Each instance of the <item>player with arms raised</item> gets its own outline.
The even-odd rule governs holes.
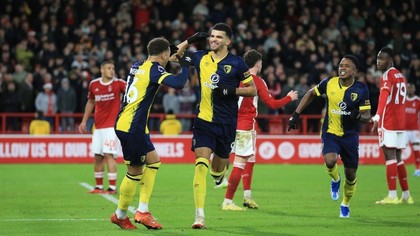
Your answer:
[[[192,148],[195,154],[195,171],[193,181],[195,211],[195,220],[192,226],[193,229],[205,229],[205,219],[204,210],[206,194],[206,178],[210,163],[210,157],[214,154],[211,164],[210,173],[217,182],[222,181],[225,174],[227,165],[229,161],[229,157],[235,138],[237,122],[238,104],[238,96],[247,96],[252,97],[256,95],[256,89],[251,75],[248,68],[241,57],[233,55],[228,49],[232,42],[233,33],[229,25],[222,23],[217,23],[212,27],[208,42],[211,50],[202,50],[195,52],[192,58],[193,64],[196,69],[199,76],[200,88],[201,94],[197,110],[197,116],[194,122]],[[199,32],[194,35],[177,46],[182,51],[189,45],[194,42],[207,38],[208,34]],[[239,87],[241,81],[245,87]]]

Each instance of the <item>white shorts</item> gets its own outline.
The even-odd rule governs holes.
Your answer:
[[[240,130],[236,131],[236,138],[234,143],[234,147],[232,148],[232,152],[236,154],[237,156],[248,157],[252,155],[252,157],[248,159],[248,162],[255,162],[256,137],[256,131],[238,131]]]
[[[409,131],[405,131],[405,135],[406,137],[407,143],[412,144],[416,143],[420,143],[420,131],[418,130],[407,130]]]
[[[118,148],[120,145],[119,141],[116,135],[113,127],[111,128],[95,129],[93,134],[92,141],[92,150],[94,154],[104,155],[104,153],[109,154],[113,154],[114,158],[117,158]]]
[[[378,129],[379,137],[379,146],[384,146],[390,148],[394,148],[401,149],[406,148],[406,143],[407,145],[405,133],[404,131],[393,131],[381,129]]]

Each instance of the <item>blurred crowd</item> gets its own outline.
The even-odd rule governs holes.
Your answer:
[[[89,81],[100,76],[100,64],[105,60],[115,61],[116,77],[125,79],[133,61],[146,59],[146,45],[151,38],[162,36],[176,44],[198,31],[208,31],[216,22],[227,22],[235,32],[231,52],[241,56],[249,49],[256,49],[264,55],[262,75],[267,84],[270,92],[276,98],[284,97],[290,90],[298,90],[300,98],[323,78],[336,74],[339,61],[344,54],[353,54],[359,58],[360,64],[358,79],[365,82],[370,90],[373,114],[375,112],[379,93],[378,84],[381,73],[376,70],[376,55],[381,47],[390,46],[396,51],[395,65],[420,92],[420,0],[397,1],[347,0],[287,0],[283,1],[255,0],[214,1],[202,0],[132,0],[120,1],[106,0],[1,0],[0,5],[0,112],[33,112],[40,109],[46,114],[83,112],[86,103]],[[162,88],[156,97],[152,112],[161,113],[171,111],[176,114],[192,114],[199,95],[197,77],[193,68],[190,73],[190,81],[182,91],[175,91]],[[291,114],[298,101],[280,109],[271,111],[261,103],[260,114]],[[324,104],[321,99],[304,112],[311,114],[320,114]],[[173,72],[179,71],[179,65],[169,64],[167,70]],[[192,46],[191,50],[203,49],[207,46],[203,43]],[[68,122],[62,129],[73,130],[73,122]],[[188,121],[184,126],[184,130],[189,130],[191,125]],[[151,130],[158,130],[158,124],[151,124]]]

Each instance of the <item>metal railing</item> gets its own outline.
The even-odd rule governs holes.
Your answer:
[[[0,113],[0,134],[29,134],[29,127],[30,123],[35,117],[34,113]],[[78,127],[82,119],[84,113],[62,114],[58,113],[53,115],[46,115],[45,118],[49,120],[52,125],[51,134],[79,134]],[[288,114],[270,115],[260,114],[257,119],[257,125],[256,129],[259,134],[287,134],[287,125],[290,115]],[[313,115],[303,114],[300,116],[301,120],[301,124],[299,130],[291,132],[295,134],[312,135],[320,133],[321,124],[320,120],[322,115]],[[151,133],[159,133],[158,125],[165,119],[166,114],[162,113],[151,113],[149,120],[149,128]],[[60,128],[61,120],[66,117],[72,117],[74,120],[74,127],[72,127],[68,130],[63,130]],[[190,119],[192,125],[195,114],[175,114],[178,119]],[[364,124],[362,127],[361,134],[368,135],[372,134],[370,131],[371,125]],[[191,129],[182,132],[184,134],[191,134]],[[150,122],[154,122],[154,127],[151,127]]]

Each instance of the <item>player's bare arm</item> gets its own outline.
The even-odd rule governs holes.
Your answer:
[[[87,133],[86,126],[87,121],[92,113],[94,109],[95,105],[95,100],[91,99],[89,99],[86,104],[84,114],[81,122],[79,126],[79,132],[82,133]]]
[[[295,112],[299,114],[303,112],[303,111],[313,100],[317,95],[314,88],[312,88],[305,94],[295,111]]]

